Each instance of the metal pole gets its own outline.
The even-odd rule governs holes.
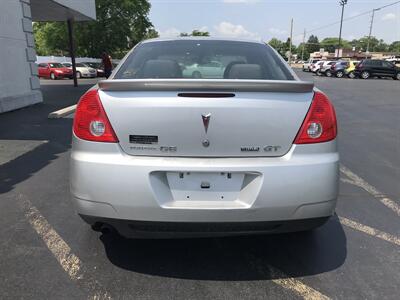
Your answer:
[[[370,29],[368,39],[366,53],[369,53],[370,41],[372,33],[373,26],[374,20],[375,11],[381,10],[379,9],[373,9],[372,14],[371,22],[370,25]]]
[[[290,39],[289,54],[289,65],[291,65],[292,59],[292,44],[293,28],[293,17],[291,20],[291,24]]]
[[[77,87],[78,85],[76,74],[76,70],[75,57],[74,49],[73,30],[73,21],[72,19],[68,19],[67,22],[68,27],[69,43],[69,50],[72,64],[73,76],[74,83],[74,87]]]
[[[305,28],[304,30],[303,39],[302,54],[302,59],[300,60],[304,61],[304,56],[305,44],[306,30]]]
[[[337,57],[339,56],[339,52],[341,48],[341,43],[342,31],[343,21],[344,11],[344,7],[347,3],[347,0],[341,0],[340,3],[340,4],[342,7],[341,15],[340,30],[339,35],[338,48]]]

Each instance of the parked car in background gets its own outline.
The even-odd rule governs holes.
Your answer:
[[[347,68],[345,70],[345,74],[347,77],[352,79],[356,77],[356,76],[354,72],[356,67],[360,62],[358,61],[350,61],[348,64]]]
[[[185,77],[200,78],[223,78],[225,68],[222,64],[222,63],[215,61],[211,61],[203,64],[195,64],[184,67],[183,72],[183,76]]]
[[[378,77],[390,77],[395,79],[400,80],[400,68],[394,64],[388,61],[383,60],[379,60],[365,59],[360,62],[356,67],[354,72],[356,76],[363,79],[367,79],[375,76]]]
[[[400,64],[400,56],[398,55],[394,55],[390,57],[385,60],[391,62],[395,64]]]
[[[326,71],[330,70],[332,65],[333,65],[337,62],[335,61],[324,61],[322,65],[320,65],[320,67],[316,72],[316,74],[320,76],[322,75],[326,75]]]
[[[59,63],[55,62],[51,62],[49,63],[39,63],[38,66],[38,74],[39,78],[49,78],[53,80],[59,79],[62,78],[72,78],[72,70]]]
[[[311,64],[310,71],[314,73],[317,73],[321,66],[323,65],[324,61],[318,61],[318,62]]]
[[[316,59],[311,59],[311,57],[308,61],[303,64],[302,69],[305,72],[310,72],[311,65],[316,63],[320,60]]]
[[[97,62],[84,62],[84,64],[94,69],[96,69],[97,73],[97,77],[105,77],[104,68],[102,64],[103,63]]]
[[[326,70],[325,75],[328,77],[335,76],[339,78],[341,78],[345,75],[345,71],[349,64],[349,62],[347,61],[338,61],[334,64],[332,64],[329,70]]]
[[[77,106],[74,119],[70,168],[71,197],[80,216],[95,230],[117,232],[124,236],[166,238],[256,234],[311,230],[325,223],[335,212],[339,180],[339,154],[337,148],[337,125],[334,107],[328,97],[310,82],[301,81],[279,55],[270,46],[260,42],[247,42],[229,39],[180,39],[143,41],[132,51],[109,79],[102,81],[83,95]],[[202,79],[193,78],[193,72],[185,74],[181,68],[197,65],[200,69],[205,55],[225,66],[222,79],[214,69],[219,67],[203,69]]]
[[[83,63],[76,63],[77,78],[92,78],[97,77],[97,70]],[[68,62],[63,62],[62,64],[67,67],[71,69],[72,69],[72,63]]]

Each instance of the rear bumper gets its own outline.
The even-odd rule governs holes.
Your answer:
[[[339,158],[335,141],[312,145],[294,145],[285,156],[270,158],[198,158],[152,157],[131,156],[124,153],[117,144],[86,142],[73,137],[73,148],[71,154],[71,169],[70,178],[72,199],[79,214],[90,217],[132,221],[201,223],[208,222],[220,223],[288,221],[330,217],[334,212],[338,190],[338,178]],[[201,202],[175,201],[164,175],[167,172],[232,172],[249,174],[243,185],[237,201],[207,201]]]
[[[329,220],[329,217],[325,217],[299,220],[279,221],[251,222],[160,222],[138,221],[104,218],[80,215],[83,220],[90,225],[97,231],[102,231],[105,229],[115,229],[121,236],[132,238],[173,238],[204,237],[233,236],[240,235],[263,234],[270,234],[305,231],[313,229],[323,225]]]
[[[97,74],[95,73],[82,73],[81,76],[85,78],[93,78],[97,77]]]

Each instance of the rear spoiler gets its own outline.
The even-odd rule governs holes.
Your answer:
[[[201,91],[236,92],[276,92],[303,93],[312,92],[314,87],[314,83],[302,81],[258,80],[230,80],[220,79],[216,80],[198,79],[111,79],[107,80],[103,80],[98,82],[99,89],[105,91],[175,91],[179,92],[192,91],[196,92]]]

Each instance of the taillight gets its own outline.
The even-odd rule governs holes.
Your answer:
[[[295,139],[294,144],[304,144],[328,142],[336,138],[337,134],[337,124],[335,111],[333,106],[326,95],[321,92],[315,92],[314,97],[309,110],[303,123]]]
[[[101,102],[98,94],[98,90],[90,90],[83,95],[79,101],[75,114],[73,129],[74,134],[81,139],[91,141],[102,142],[117,143],[118,139],[108,119]]]

